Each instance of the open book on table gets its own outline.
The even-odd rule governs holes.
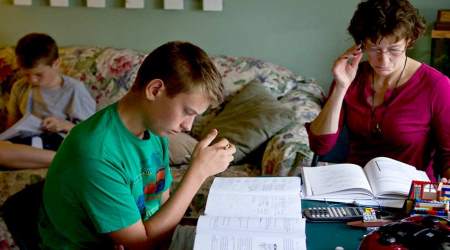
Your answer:
[[[10,139],[14,137],[23,136],[23,137],[36,135],[42,133],[42,124],[41,126],[42,121],[41,119],[35,116],[30,113],[27,113],[19,120],[12,126],[0,134],[0,140],[6,140]]]
[[[216,177],[210,189],[204,215],[199,218],[197,225],[194,250],[232,250],[269,249],[288,250],[306,249],[305,222],[301,214],[301,200],[300,195],[301,187],[300,178],[296,177]]]
[[[364,204],[364,200],[375,200],[374,205],[378,204],[383,206],[400,207],[407,197],[413,180],[428,181],[430,180],[424,171],[416,170],[416,168],[407,164],[385,157],[377,157],[368,162],[363,168],[354,164],[339,164],[316,167],[306,167],[302,168],[302,173],[304,188],[304,198],[309,199],[347,202],[360,201]]]

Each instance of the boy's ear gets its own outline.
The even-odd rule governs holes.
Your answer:
[[[165,88],[164,82],[160,79],[153,79],[146,85],[145,90],[145,94],[147,99],[149,100],[153,100],[164,92]]]
[[[59,67],[61,62],[59,58],[57,58],[54,62],[53,60],[52,67],[58,69],[59,69]]]

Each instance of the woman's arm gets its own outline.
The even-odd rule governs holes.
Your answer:
[[[438,162],[434,162],[441,168],[442,177],[450,178],[450,107],[450,79],[443,75],[439,79],[431,78],[428,86],[433,89],[433,93],[431,101],[432,113],[431,130],[435,140],[437,149],[435,159]]]
[[[348,88],[355,78],[359,63],[362,57],[362,52],[359,46],[356,45],[350,48],[335,61],[332,69],[335,82],[334,88],[332,88],[331,93],[322,110],[316,119],[311,123],[310,128],[311,132],[315,135],[333,134],[338,131],[340,115],[344,98]]]
[[[347,90],[345,89],[339,88],[336,86],[330,91],[332,91],[324,106],[319,114],[315,119],[310,125],[310,130],[314,135],[318,135],[331,134],[337,133],[339,125],[339,120],[343,101],[345,94]]]
[[[56,152],[53,151],[35,148],[27,145],[15,144],[8,142],[4,141],[0,141],[0,166],[10,168],[16,169],[39,168],[44,168],[49,166]]]

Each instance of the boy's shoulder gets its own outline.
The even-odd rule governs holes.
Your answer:
[[[66,138],[72,143],[85,145],[84,146],[85,149],[89,149],[103,147],[109,143],[104,142],[114,133],[115,126],[111,125],[115,123],[115,120],[113,106],[111,105],[99,111],[91,116],[87,119],[81,122],[74,127],[70,132]]]
[[[84,82],[80,81],[79,79],[73,78],[73,77],[62,74],[61,76],[63,79],[65,87],[66,86],[72,88],[76,88],[85,87],[85,86]]]
[[[14,82],[11,89],[9,95],[10,93],[10,100],[14,100],[24,98],[28,98],[29,91],[30,91],[32,87],[31,83],[30,85],[26,79],[27,78],[20,78]],[[11,98],[11,97],[13,97],[15,98]]]
[[[95,105],[95,102],[90,93],[87,86],[86,87],[85,83],[79,80],[72,77],[66,75],[62,75],[63,81],[64,79],[63,88],[60,90],[62,91],[74,94],[78,96],[79,97],[92,99],[92,101]]]
[[[27,80],[26,77],[21,77],[15,81],[12,86],[12,90],[23,89],[30,88],[31,86]]]

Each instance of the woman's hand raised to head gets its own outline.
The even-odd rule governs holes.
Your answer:
[[[197,144],[192,155],[191,167],[193,171],[198,171],[197,173],[201,175],[201,177],[205,178],[225,171],[234,158],[233,155],[236,151],[236,147],[226,139],[222,139],[214,144],[210,145],[214,140],[219,132],[215,129],[213,129]]]
[[[355,78],[359,63],[362,58],[363,54],[362,52],[361,45],[355,45],[350,48],[338,58],[334,63],[332,70],[333,75],[336,82],[336,88],[341,88],[347,91],[347,89]]]

